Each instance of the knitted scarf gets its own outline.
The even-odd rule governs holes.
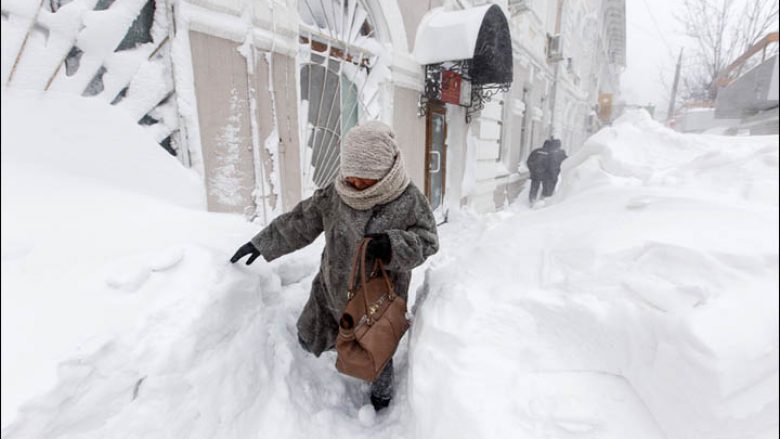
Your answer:
[[[336,190],[342,200],[353,209],[360,210],[368,210],[376,206],[388,203],[396,199],[402,194],[409,184],[411,180],[405,170],[401,154],[397,152],[393,165],[385,176],[374,185],[363,190],[359,190],[347,183],[341,174],[334,183]]]

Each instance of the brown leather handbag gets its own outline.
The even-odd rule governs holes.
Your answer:
[[[409,326],[406,316],[406,301],[395,294],[395,290],[381,260],[375,260],[373,271],[366,273],[366,251],[370,238],[364,238],[355,253],[350,280],[351,285],[347,294],[348,300],[339,322],[339,331],[336,341],[336,349],[337,353],[336,368],[341,373],[371,382],[375,381],[396,350],[400,340]]]

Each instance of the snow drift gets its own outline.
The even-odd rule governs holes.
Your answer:
[[[411,348],[410,399],[414,414],[436,406],[439,416],[417,418],[416,437],[490,437],[508,434],[517,437],[597,437],[744,438],[777,436],[778,404],[778,152],[777,137],[737,138],[680,135],[662,127],[643,112],[628,114],[595,136],[565,163],[560,191],[543,210],[528,211],[517,202],[511,212],[493,217],[486,227],[476,227],[446,242],[459,250],[435,261],[427,279],[429,294],[415,325]]]
[[[93,169],[88,159],[105,143],[105,132],[85,129],[81,136],[62,136],[59,143],[37,142],[22,127],[6,133],[8,111],[3,111],[2,350],[3,438],[189,437],[325,437],[432,438],[501,436],[539,438],[765,438],[778,433],[778,206],[778,139],[677,135],[639,113],[629,114],[596,135],[566,162],[559,192],[543,209],[527,209],[523,197],[505,212],[489,215],[462,213],[440,229],[442,251],[413,273],[418,296],[415,323],[396,356],[397,397],[386,413],[375,414],[368,404],[367,385],[337,374],[330,351],[318,359],[304,353],[296,343],[295,322],[317,267],[322,242],[270,264],[229,265],[226,258],[257,229],[237,216],[211,214],[192,208],[200,195],[183,169],[164,171],[154,188],[181,188],[181,192],[149,191],[146,183],[130,175]],[[150,142],[130,133],[105,157],[155,166],[168,158],[162,150],[143,152]],[[35,106],[81,105],[81,99],[49,96]],[[41,164],[54,147],[72,152],[74,157]],[[12,120],[21,127],[35,126],[39,116],[31,112]],[[103,120],[100,112],[84,107],[80,118]],[[29,158],[22,150],[39,147],[41,157]],[[66,127],[73,113],[57,113]]]

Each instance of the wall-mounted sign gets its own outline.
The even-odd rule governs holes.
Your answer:
[[[465,14],[461,11],[430,13],[422,20],[417,31],[414,52],[415,62],[425,66],[425,81],[418,105],[418,114],[421,118],[428,113],[426,104],[437,101],[458,105],[466,107],[465,118],[468,124],[473,115],[479,113],[498,93],[506,93],[510,88],[513,78],[513,65],[512,42],[507,18],[500,6],[494,4],[489,6],[472,8]],[[447,45],[433,43],[447,40]]]
[[[441,89],[439,93],[439,100],[443,102],[466,107],[471,106],[471,82],[463,77],[459,72],[448,70],[441,70]]]
[[[443,70],[441,73],[441,101],[447,103],[458,105],[461,103],[461,86],[462,78],[460,74],[456,72],[448,70]]]

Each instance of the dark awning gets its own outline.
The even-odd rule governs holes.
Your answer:
[[[425,65],[436,64],[451,61],[469,61],[469,77],[473,85],[498,84],[512,83],[512,53],[511,38],[506,17],[501,8],[496,4],[456,11],[446,12],[441,8],[434,9],[421,20],[415,41],[414,56],[418,63]]]

